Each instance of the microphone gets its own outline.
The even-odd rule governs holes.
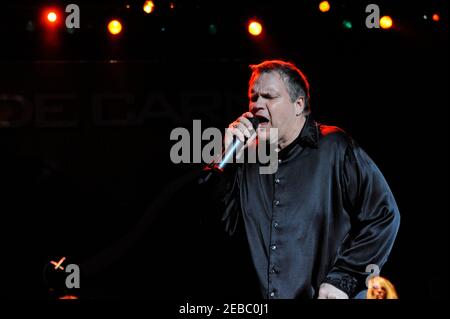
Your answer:
[[[205,176],[200,178],[198,182],[199,184],[203,184],[207,182],[213,173],[214,172],[218,173],[222,173],[230,160],[245,144],[244,142],[237,138],[235,138],[234,143],[229,146],[227,150],[223,152],[222,156],[222,160],[218,163],[211,162],[213,163],[207,165],[202,169],[208,173]],[[252,117],[248,119],[252,124],[254,131],[258,128],[259,123],[259,119],[255,117]]]
[[[233,156],[240,151],[240,149],[246,144],[237,138],[235,138],[234,142],[229,146],[227,150],[223,152],[222,156],[222,160],[218,163],[212,163],[206,166],[203,170],[209,172],[204,177],[199,179],[199,184],[203,184],[207,182],[211,176],[213,172],[222,173]],[[255,131],[259,125],[259,121],[257,117],[247,118],[251,123]]]
[[[213,165],[213,169],[222,173],[225,168],[234,155],[238,153],[245,143],[239,139],[235,138],[234,142],[230,145],[228,149],[224,152],[222,156],[222,160],[220,162]],[[258,118],[254,117],[250,118],[248,118],[252,125],[255,132],[259,124],[259,122]]]

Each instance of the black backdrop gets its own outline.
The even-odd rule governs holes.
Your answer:
[[[25,31],[20,27],[37,9],[37,5],[9,4],[2,12],[2,49],[0,65],[0,183],[2,296],[17,297],[30,294],[43,298],[49,297],[42,273],[47,262],[64,257],[83,266],[82,295],[87,298],[173,297],[233,295],[233,289],[225,293],[222,288],[239,268],[240,277],[235,277],[236,295],[245,295],[250,288],[245,247],[224,242],[214,218],[205,222],[204,216],[218,216],[209,202],[208,191],[184,180],[174,186],[173,182],[198,169],[201,164],[171,164],[169,153],[174,142],[169,139],[171,129],[182,126],[192,131],[192,119],[201,119],[203,128],[211,126],[223,128],[246,109],[246,88],[249,75],[248,65],[270,58],[279,58],[295,62],[307,75],[311,83],[312,109],[318,121],[343,128],[355,138],[375,161],[385,175],[397,200],[402,217],[400,231],[391,256],[382,273],[395,284],[401,298],[442,298],[448,296],[446,270],[448,259],[448,165],[448,49],[446,8],[438,0],[431,4],[380,3],[381,8],[400,18],[393,31],[369,30],[364,27],[364,2],[353,4],[341,0],[326,19],[318,13],[314,3],[301,4],[248,2],[224,6],[203,2],[178,2],[178,14],[161,13],[152,20],[141,20],[138,11],[126,12],[122,3],[114,2],[80,5],[86,26],[73,34],[62,34],[54,46],[44,45],[45,30]],[[110,13],[123,14],[129,27],[119,39],[112,39],[99,29]],[[245,18],[253,14],[264,19],[266,30],[265,38],[254,40],[245,34]],[[433,24],[419,18],[434,7],[444,10],[441,24]],[[200,28],[211,21],[217,22],[217,33],[212,35]],[[341,26],[342,17],[353,18],[353,30],[344,30]],[[240,256],[231,262],[230,255]]]

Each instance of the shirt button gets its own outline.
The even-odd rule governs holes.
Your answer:
[[[283,161],[280,159],[278,159],[278,163],[281,163]]]
[[[275,181],[276,184],[279,184],[280,183],[280,179],[276,178]]]
[[[277,248],[277,246],[276,245],[272,245],[271,248],[272,250],[276,250]]]
[[[274,222],[273,225],[274,228],[278,228],[279,224],[278,222]]]
[[[276,293],[277,292],[274,291],[270,292],[270,297],[275,297]]]
[[[281,203],[280,202],[279,200],[275,200],[274,203],[275,206],[277,206]]]
[[[276,274],[277,272],[277,270],[274,266],[270,271],[271,274]]]

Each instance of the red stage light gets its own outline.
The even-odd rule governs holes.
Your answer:
[[[61,23],[62,12],[57,8],[55,7],[46,7],[48,8],[44,8],[41,12],[41,21],[43,25],[47,27],[54,28],[60,25]]]
[[[53,11],[52,11],[48,13],[47,16],[47,20],[51,23],[52,23],[56,22],[57,18],[57,14]]]

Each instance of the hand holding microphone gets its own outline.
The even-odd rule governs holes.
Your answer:
[[[257,137],[256,130],[260,121],[255,117],[253,113],[247,112],[240,117],[235,121],[231,123],[226,131],[224,142],[225,150],[223,154],[221,162],[217,166],[218,170],[223,170],[227,163],[230,162],[234,154],[236,154],[236,159],[239,159],[242,155],[244,151]],[[247,138],[247,142],[244,140]]]
[[[231,123],[226,131],[224,142],[225,149],[222,155],[220,162],[212,163],[206,166],[203,170],[209,172],[202,178],[200,178],[199,183],[203,184],[207,182],[211,176],[213,172],[223,172],[227,164],[231,162],[236,153],[236,159],[239,159],[244,151],[257,137],[256,130],[259,124],[258,118],[254,116],[254,114],[250,112],[246,112],[235,121]],[[247,143],[245,143],[245,138],[248,138]]]

